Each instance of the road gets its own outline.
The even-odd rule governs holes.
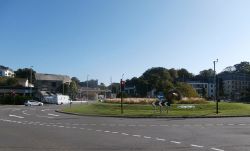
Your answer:
[[[250,118],[218,118],[184,119],[172,119],[160,118],[156,119],[148,118],[121,118],[99,117],[88,117],[63,114],[54,111],[64,106],[51,105],[40,107],[8,106],[0,106],[0,151],[32,151],[36,150],[41,151],[116,151],[203,151],[250,151]]]

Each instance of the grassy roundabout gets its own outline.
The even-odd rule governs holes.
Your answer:
[[[196,108],[188,109],[178,108],[182,105],[177,105],[175,104],[171,106],[168,113],[164,107],[161,114],[158,107],[156,112],[152,106],[153,105],[146,105],[128,104],[124,104],[124,113],[122,114],[121,115],[120,104],[104,103],[93,103],[91,104],[86,104],[72,105],[71,107],[67,107],[62,110],[63,112],[72,113],[83,115],[92,115],[103,116],[134,117],[200,117],[223,116],[250,116],[250,106],[249,104],[237,103],[219,103],[219,113],[217,116],[215,113],[215,103],[201,104],[194,105],[195,107]]]

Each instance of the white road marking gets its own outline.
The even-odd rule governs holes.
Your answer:
[[[141,135],[132,135],[135,137],[141,137]]]
[[[161,141],[167,141],[164,139],[160,138],[156,138],[156,140]]]
[[[103,130],[96,130],[97,132],[101,132]]]
[[[247,124],[238,124],[241,126],[245,126]]]
[[[181,144],[181,142],[173,141],[169,141],[172,142],[170,143]]]
[[[215,148],[211,148],[212,150],[219,151],[223,151],[225,150]]]
[[[130,134],[124,133],[121,134],[124,135],[128,136]]]
[[[47,118],[51,118],[51,119],[55,117],[44,116],[38,115],[36,116],[38,117]]]
[[[25,117],[14,115],[9,114],[11,115],[8,116],[13,117],[19,118],[23,118]]]
[[[25,115],[32,115],[27,113],[26,112],[28,111],[26,110],[21,112]]]
[[[203,148],[205,146],[195,145],[196,144],[191,144],[192,147]]]
[[[52,116],[56,116],[57,117],[61,115],[52,114],[48,113],[48,115]]]
[[[111,131],[104,131],[105,133],[109,133]]]
[[[59,126],[57,127],[64,128],[64,126],[63,126]]]
[[[119,132],[112,132],[113,134],[117,134]]]
[[[144,138],[149,139],[152,137],[146,136],[144,136]]]

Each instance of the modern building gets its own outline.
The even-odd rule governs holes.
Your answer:
[[[71,78],[70,77],[66,75],[62,75],[50,74],[36,73],[35,76],[36,81],[35,83],[35,87],[36,87],[38,91],[47,91],[53,93],[58,93],[60,91],[60,87],[62,87],[64,83],[65,84],[69,86],[70,82],[71,82]]]
[[[248,90],[250,87],[250,76],[249,74],[239,73],[229,73],[226,72],[219,74],[218,77],[222,82],[220,83],[223,85],[219,85],[223,88],[224,95],[225,97],[234,100],[240,100],[246,97],[246,94]]]
[[[203,97],[214,98],[215,94],[215,87],[214,83],[208,82],[192,81],[187,81],[187,83],[191,85],[201,97]]]
[[[14,75],[15,75],[13,70],[7,67],[3,66],[0,65],[0,78],[1,76],[4,77],[14,77]]]

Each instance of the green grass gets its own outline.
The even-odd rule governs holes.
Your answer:
[[[194,109],[180,109],[176,107],[180,105],[172,105],[168,113],[166,112],[166,108],[163,109],[162,113],[160,113],[159,108],[155,111],[153,107],[149,105],[124,104],[124,114],[121,114],[120,105],[121,104],[101,103],[95,103],[91,104],[77,105],[72,105],[72,107],[67,107],[63,109],[64,112],[75,113],[85,115],[92,115],[109,116],[113,116],[146,117],[156,117],[160,116],[167,117],[189,117],[198,116],[202,117],[211,116],[217,116],[215,113],[215,103],[201,104],[197,104]],[[237,103],[219,103],[219,116],[246,116],[250,115],[250,106],[249,104]]]

